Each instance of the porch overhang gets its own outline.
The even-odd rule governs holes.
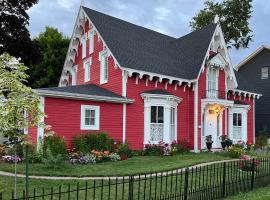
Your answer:
[[[234,101],[225,99],[203,99],[201,100],[202,102],[202,108],[204,108],[208,105],[221,105],[225,107],[232,107],[234,105]]]

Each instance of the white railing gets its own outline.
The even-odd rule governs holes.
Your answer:
[[[164,126],[163,123],[151,123],[150,126],[150,141],[156,142],[163,141]]]

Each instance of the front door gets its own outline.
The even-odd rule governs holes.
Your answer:
[[[215,113],[211,113],[207,112],[205,118],[205,124],[204,135],[206,136],[208,135],[212,135],[213,144],[212,147],[215,148],[220,148],[219,134],[220,132],[219,128],[220,124],[220,117],[219,115]],[[205,147],[205,141],[202,141],[204,144]]]

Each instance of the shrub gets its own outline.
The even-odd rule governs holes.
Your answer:
[[[15,155],[15,149],[16,151],[16,155],[20,157],[21,158],[25,157],[24,156],[24,149],[22,144],[21,143],[17,143],[17,144],[13,146],[7,150],[7,155]]]
[[[48,169],[49,168],[58,169],[62,168],[65,162],[65,156],[62,154],[53,155],[51,151],[50,150],[49,148],[46,153],[46,158],[43,158],[42,161]]]
[[[171,149],[172,153],[185,153],[190,151],[190,149],[187,141],[185,140],[180,140],[176,141],[173,141],[171,145]]]
[[[114,141],[111,137],[110,139],[106,133],[98,133],[100,134],[92,133],[88,133],[86,134],[81,134],[73,138],[73,146],[76,151],[80,151],[81,152],[86,153],[90,151],[95,149],[96,150],[102,151],[106,150],[111,151],[113,147]]]
[[[5,155],[5,145],[0,144],[0,158]]]
[[[144,152],[143,154],[147,156],[160,156],[164,154],[163,148],[164,147],[158,144],[146,144],[145,147]]]
[[[227,150],[227,155],[232,158],[241,158],[239,157],[243,156],[244,152],[243,148],[242,148],[235,146],[230,146]]]
[[[110,160],[113,161],[117,161],[121,160],[121,158],[119,154],[115,153],[111,153],[109,156]]]
[[[57,157],[59,155],[63,155],[61,156],[65,157],[67,156],[66,143],[63,137],[55,135],[52,135],[45,137],[44,144],[44,149],[45,157],[48,155],[46,155],[49,150],[51,154],[53,155],[51,156]]]
[[[125,156],[130,157],[132,156],[131,151],[131,150],[128,143],[126,142],[124,143],[118,143],[117,150],[115,150],[119,153],[117,154],[123,155],[127,155]]]
[[[41,163],[43,158],[43,154],[41,153],[35,152],[31,154],[30,153],[28,158],[30,163]]]
[[[260,131],[258,135],[259,135],[256,139],[256,144],[255,144],[257,148],[261,148],[267,145],[268,143],[268,136],[269,134],[266,127],[264,127],[263,130]]]
[[[22,158],[18,156],[9,156],[5,157],[4,161],[10,163],[15,163],[16,162],[17,163],[22,162]]]

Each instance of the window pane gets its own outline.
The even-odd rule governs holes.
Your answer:
[[[242,126],[242,116],[239,112],[238,117],[238,126]]]
[[[157,107],[155,106],[151,106],[151,123],[157,123],[156,118],[157,113],[156,110]]]
[[[158,123],[163,123],[164,119],[163,121],[163,107],[159,106],[158,107]]]
[[[95,125],[95,118],[90,118],[90,125]]]
[[[90,118],[87,118],[86,116],[85,121],[85,125],[90,125]]]
[[[88,118],[90,117],[91,110],[87,109],[89,110],[85,110],[85,117]]]
[[[233,113],[233,126],[237,126],[237,113]]]
[[[95,118],[95,110],[90,110],[90,116],[91,118]]]

